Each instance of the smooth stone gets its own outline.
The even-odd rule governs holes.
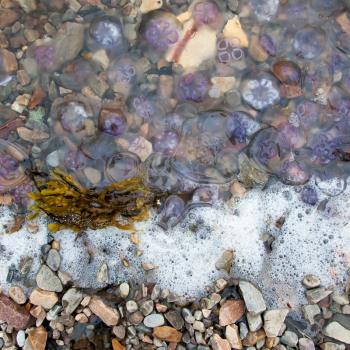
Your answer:
[[[130,288],[129,284],[124,282],[125,283],[122,283],[119,287],[120,294],[122,298],[127,298],[129,294],[130,290]]]
[[[28,349],[31,350],[45,350],[48,336],[47,332],[43,326],[40,326],[40,327],[32,329],[32,330],[28,332],[28,336],[25,348],[27,350],[26,346],[28,341]]]
[[[285,319],[289,312],[289,310],[287,309],[277,309],[273,310],[269,310],[265,312],[263,316],[264,320],[264,328],[265,332],[268,337],[277,337],[284,323]]]
[[[25,332],[22,330],[21,330],[17,333],[16,340],[17,344],[19,347],[23,347],[25,343],[26,337]]]
[[[46,291],[38,288],[34,288],[30,296],[30,303],[34,305],[43,307],[44,309],[49,310],[58,302],[58,298],[56,293],[54,292]]]
[[[327,297],[332,294],[332,291],[328,291],[323,287],[319,287],[321,288],[311,289],[306,292],[307,299],[308,299],[310,303],[316,304]]]
[[[83,298],[83,295],[81,291],[75,288],[71,288],[63,295],[62,300],[62,304],[65,310],[65,313],[69,314],[69,315],[73,313],[79,305]]]
[[[159,327],[163,325],[164,325],[165,321],[163,315],[159,314],[153,314],[146,316],[143,321],[143,322],[146,327],[153,328]]]
[[[190,310],[186,308],[183,308],[181,312],[182,312],[182,315],[186,323],[193,324],[195,321],[195,319]]]
[[[136,302],[132,300],[128,300],[126,304],[126,308],[129,313],[132,313],[138,310],[138,306]]]
[[[107,305],[98,297],[95,296],[91,298],[89,305],[90,310],[96,315],[108,326],[114,326],[118,324],[120,317],[119,312],[115,309],[114,308]]]
[[[254,315],[248,312],[246,316],[247,318],[249,329],[250,331],[254,332],[258,330],[262,327],[263,323],[262,318],[260,314],[258,315]]]
[[[180,330],[181,330],[184,325],[184,321],[180,313],[181,312],[179,312],[175,310],[171,310],[165,314],[165,317],[167,320],[175,329]]]
[[[240,281],[239,283],[239,287],[243,297],[246,307],[248,311],[255,315],[259,314],[266,310],[266,304],[264,300],[261,292],[253,285],[249,282],[245,281]]]
[[[25,303],[27,299],[24,293],[22,288],[18,286],[12,286],[14,287],[10,287],[8,293],[10,298],[18,304],[20,305],[25,304]]]
[[[225,250],[217,261],[216,260],[215,266],[217,270],[223,270],[227,272],[228,273],[230,273],[232,267],[232,263],[235,256],[235,254],[233,250]]]
[[[103,263],[100,268],[97,274],[97,275],[96,279],[99,283],[104,284],[108,283],[109,278],[108,269],[108,265],[105,263]]]
[[[17,304],[5,295],[0,294],[0,320],[5,322],[11,327],[18,329],[25,329],[29,322],[31,317],[29,313],[25,308],[25,307]]]
[[[305,338],[300,338],[299,341],[299,349],[302,350],[315,350],[315,346],[313,341],[311,339]]]
[[[286,331],[281,338],[281,343],[283,343],[285,345],[292,347],[296,347],[298,343],[298,335],[295,333],[291,331]]]
[[[62,284],[60,280],[48,266],[44,265],[42,265],[36,277],[36,280],[38,287],[44,290],[49,291],[58,292],[62,292],[63,289]]]
[[[244,315],[245,309],[245,305],[243,301],[244,300],[228,300],[222,304],[219,313],[219,320],[220,326],[226,326],[230,324],[232,324],[236,322]]]
[[[314,318],[317,315],[321,313],[321,311],[320,307],[316,304],[311,304],[313,305],[306,305],[302,306],[302,309],[304,317],[312,326],[315,323]]]
[[[326,342],[319,345],[322,350],[345,350],[345,345],[343,344],[338,344],[330,342]]]
[[[126,333],[126,329],[125,326],[121,325],[117,326],[114,326],[112,330],[113,334],[119,339],[121,340],[125,338]]]
[[[59,269],[61,261],[61,258],[59,252],[55,249],[51,249],[48,253],[46,261],[47,266],[51,269],[51,270],[56,271]]]
[[[241,339],[240,338],[238,325],[233,324],[231,325],[226,326],[225,331],[225,336],[229,343],[231,347],[231,348],[241,350],[243,347]]]
[[[151,314],[154,308],[154,304],[152,300],[145,300],[140,306],[140,310],[144,316],[147,316]]]
[[[321,282],[320,281],[319,277],[318,277],[314,275],[310,274],[305,276],[302,282],[305,287],[309,289],[315,288],[319,287]]]
[[[163,340],[169,342],[179,343],[181,341],[182,337],[182,333],[176,330],[175,328],[167,326],[160,326],[162,327],[158,327],[154,328],[153,332],[153,336],[161,340]]]
[[[212,349],[215,350],[231,350],[231,347],[228,341],[228,340],[222,338],[217,334],[216,334],[212,336],[210,342],[211,340]]]
[[[339,323],[334,321],[331,321],[323,330],[323,334],[329,337],[345,343],[346,344],[350,344],[350,330],[344,327]]]

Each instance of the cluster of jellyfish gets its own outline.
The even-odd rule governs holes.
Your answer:
[[[84,49],[70,62],[60,62],[56,52],[58,43],[54,39],[34,43],[25,54],[38,66],[41,80],[53,79],[56,84],[73,92],[50,101],[46,123],[51,137],[42,144],[40,158],[31,160],[44,170],[59,166],[73,174],[85,186],[98,188],[134,176],[143,176],[148,185],[171,194],[164,204],[163,225],[167,227],[169,221],[177,222],[186,210],[196,205],[208,205],[221,196],[221,188],[240,177],[240,155],[244,154],[262,171],[289,185],[305,185],[300,199],[312,205],[317,203],[316,191],[306,184],[314,175],[322,182],[334,178],[346,179],[350,170],[350,21],[347,11],[349,2],[334,0],[287,1],[281,3],[277,0],[242,0],[238,11],[243,30],[255,47],[243,46],[239,38],[222,36],[229,11],[225,2],[210,0],[197,0],[188,7],[194,25],[186,32],[176,13],[166,8],[155,10],[142,16],[135,41],[131,44],[124,35],[123,19],[113,11],[84,18]],[[1,139],[0,168],[0,183],[2,192],[28,185],[22,161],[28,157],[27,146]],[[176,62],[179,55],[196,31],[206,26],[217,33],[216,57],[194,69],[182,69]],[[213,76],[234,76],[240,86],[234,91],[229,91],[222,98],[210,95]],[[107,87],[99,100],[83,92],[87,85],[101,82],[101,76]],[[108,59],[108,66],[103,66],[90,58],[102,52]],[[165,56],[173,50],[172,60],[166,63]],[[160,82],[170,83],[171,87],[159,88]],[[186,200],[178,193],[192,193]],[[145,77],[157,75],[155,82]],[[260,55],[251,54],[258,47]]]

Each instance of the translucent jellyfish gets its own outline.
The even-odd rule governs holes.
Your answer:
[[[197,183],[226,183],[236,176],[238,169],[237,161],[238,155],[227,134],[225,114],[215,111],[203,113],[186,121],[183,126],[181,140],[176,150],[175,158],[173,164],[174,168],[182,177],[187,178]]]
[[[159,224],[165,230],[176,225],[182,218],[184,214],[185,210],[185,203],[183,199],[176,195],[170,195],[166,200],[164,204],[163,209],[161,214],[161,218]]]
[[[136,70],[135,66],[132,61],[125,59],[123,60],[119,60],[110,66],[108,70],[108,77],[111,82],[115,83],[130,84],[135,79],[136,75]]]
[[[321,114],[321,106],[316,103],[306,99],[302,98],[297,101],[296,102],[294,110],[298,118],[298,121],[303,128],[305,129],[309,129],[313,126],[317,125],[317,123]]]
[[[275,45],[274,41],[271,36],[267,34],[264,34],[259,37],[259,42],[263,49],[271,56],[275,56],[277,51],[276,45]]]
[[[272,65],[272,70],[277,79],[279,79],[281,83],[290,84],[299,84],[301,80],[302,76],[301,70],[297,64],[291,61],[284,60],[280,60],[276,62]]]
[[[241,84],[241,93],[243,98],[246,103],[252,107],[257,110],[262,110],[270,106],[279,102],[280,98],[279,87],[277,82],[273,76],[267,73],[259,73],[251,77],[248,77],[243,80]]]
[[[200,72],[195,72],[193,73],[189,73],[182,76],[179,81],[178,88],[178,92],[181,99],[187,100],[195,102],[203,102],[208,95],[210,84],[209,80],[206,75]]]
[[[150,155],[148,159],[144,162],[143,167],[144,178],[147,185],[157,190],[164,191],[173,192],[180,192],[184,190],[184,184],[182,180],[174,170],[172,164],[172,157],[170,157],[161,153],[157,153],[155,152]]]
[[[155,11],[150,16],[146,18],[141,28],[142,36],[146,42],[151,48],[163,53],[169,49],[173,45],[179,41],[180,35],[180,30],[181,26],[176,17],[169,13],[162,11]]]
[[[319,56],[323,51],[325,47],[326,35],[324,31],[320,28],[316,27],[307,26],[297,32],[294,37],[293,46],[296,56],[301,58],[308,59],[313,59]]]
[[[310,63],[305,71],[303,79],[303,91],[306,97],[316,97],[323,94],[326,94],[333,82],[333,76],[330,65],[326,62],[321,61],[321,62]]]
[[[202,186],[196,189],[193,194],[192,198],[192,202],[195,203],[202,203],[215,204],[217,201],[219,196],[218,189],[215,185],[213,186]]]
[[[256,162],[258,164],[264,168],[271,171],[274,165],[280,163],[280,151],[279,146],[277,142],[277,130],[273,128],[267,128],[269,129],[264,129],[257,134],[250,145],[249,152],[251,156]]]
[[[70,170],[74,171],[79,170],[85,167],[87,163],[88,160],[86,156],[79,150],[69,150],[69,149],[65,151],[64,156],[64,164],[67,169]]]
[[[240,111],[236,111],[228,114],[226,121],[226,128],[227,134],[229,138],[233,144],[247,144],[252,136],[260,129],[261,125],[248,114],[248,113]]]
[[[62,107],[60,111],[60,118],[62,127],[67,131],[72,132],[77,132],[83,129],[85,124],[85,121],[88,117],[88,115],[83,104],[78,102],[71,101]]]
[[[96,19],[91,25],[89,31],[89,40],[88,44],[92,49],[97,48],[101,48],[105,49],[109,53],[119,53],[123,51],[125,44],[124,40],[122,27],[120,23],[117,19],[109,17],[102,17]]]
[[[194,6],[192,11],[194,20],[197,25],[207,25],[212,26],[218,23],[218,20],[220,16],[220,11],[217,4],[213,1],[207,0],[201,0],[197,2],[196,2]]]
[[[233,40],[225,39],[221,39],[218,41],[217,48],[217,61],[223,64],[227,64],[231,63],[235,61],[238,61],[244,58],[244,53],[243,49],[239,47],[238,43],[236,44]]]
[[[253,10],[259,21],[270,21],[277,13],[279,5],[279,0],[250,0],[250,6]]]
[[[164,132],[157,135],[153,138],[153,148],[155,152],[158,152],[166,154],[173,154],[175,151],[180,139],[178,133],[177,133],[173,131],[164,131]]]
[[[292,155],[286,158],[288,159],[283,160],[281,164],[275,169],[274,173],[279,179],[282,182],[289,185],[300,185],[304,184],[308,182],[310,178],[310,173],[305,164],[294,159]]]
[[[98,126],[101,131],[105,133],[109,134],[113,136],[118,136],[122,134],[126,131],[127,127],[127,122],[125,117],[122,111],[118,109],[110,108],[103,108],[100,113],[98,120]]]
[[[40,68],[44,70],[48,70],[52,68],[55,64],[55,49],[52,45],[48,44],[41,44],[43,45],[35,46],[33,48],[33,55],[35,60],[39,67]]]
[[[342,146],[342,142],[339,138],[335,138],[325,133],[320,132],[314,135],[310,140],[308,144],[311,150],[311,160],[316,164],[326,165],[337,160],[336,150]]]
[[[27,158],[27,156],[23,150],[18,146],[12,143],[8,142],[4,140],[0,140],[0,192],[7,192],[7,191],[15,188],[28,180],[23,165],[20,163]]]
[[[303,188],[300,194],[301,199],[304,203],[312,205],[314,205],[317,203],[318,199],[317,193],[314,188],[307,186]]]
[[[323,14],[328,15],[329,15],[335,11],[342,8],[342,2],[339,0],[311,0],[311,6],[317,11]]]
[[[135,177],[139,174],[139,167],[141,162],[138,156],[132,153],[128,152],[120,152],[114,154],[110,157],[108,159],[106,163],[105,170],[106,177],[112,182],[116,182],[120,181],[124,179]]]
[[[93,65],[88,61],[80,59],[70,63],[64,67],[62,74],[54,73],[54,78],[59,84],[68,89],[79,92],[85,85],[89,78],[95,74]]]

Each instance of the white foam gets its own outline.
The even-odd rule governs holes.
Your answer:
[[[203,294],[206,286],[225,273],[215,270],[215,263],[225,249],[234,249],[236,253],[232,276],[236,277],[250,279],[261,287],[270,306],[297,305],[303,302],[303,289],[301,282],[304,275],[310,273],[318,275],[326,286],[341,285],[345,280],[350,263],[348,253],[350,249],[350,236],[347,224],[350,218],[350,189],[337,197],[330,198],[327,206],[329,210],[323,212],[314,207],[301,203],[297,189],[278,184],[274,184],[267,190],[252,190],[244,198],[234,205],[218,205],[212,208],[199,208],[193,211],[182,224],[166,232],[156,225],[157,216],[140,225],[141,244],[137,246],[130,241],[130,234],[113,228],[88,232],[80,237],[67,230],[57,233],[56,239],[61,240],[62,270],[70,273],[77,285],[90,288],[103,287],[96,280],[96,275],[100,267],[104,262],[108,263],[110,283],[132,280],[139,281],[144,280],[157,282],[164,288],[169,288],[177,294],[197,296]],[[5,247],[5,255],[0,257],[0,266],[8,266],[19,261],[21,255],[39,254],[39,242],[45,242],[45,230],[42,226],[40,231],[35,235],[28,234],[24,229],[14,235],[0,235],[0,244]],[[260,237],[265,231],[276,237],[271,254],[267,252]],[[159,268],[145,273],[141,266],[142,262],[152,263]],[[276,227],[275,223],[283,215],[286,220],[281,230]],[[0,272],[1,286],[5,283],[6,273]],[[129,262],[131,267],[125,268],[122,261],[125,257]],[[144,251],[140,257],[137,250]],[[12,255],[11,259],[6,258],[8,254]],[[319,193],[320,199],[325,198]]]

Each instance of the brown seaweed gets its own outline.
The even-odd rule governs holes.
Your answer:
[[[109,185],[102,189],[89,189],[84,187],[70,175],[68,175],[59,169],[55,169],[48,176],[44,176],[37,173],[32,173],[37,190],[31,193],[30,198],[35,202],[30,208],[32,212],[31,219],[45,212],[55,223],[48,225],[53,232],[63,228],[70,228],[76,231],[82,231],[86,229],[100,229],[110,226],[114,226],[126,230],[133,230],[135,222],[143,221],[148,218],[148,214],[150,209],[157,204],[158,200],[165,195],[157,192],[145,185],[141,177],[135,177],[116,182]]]

